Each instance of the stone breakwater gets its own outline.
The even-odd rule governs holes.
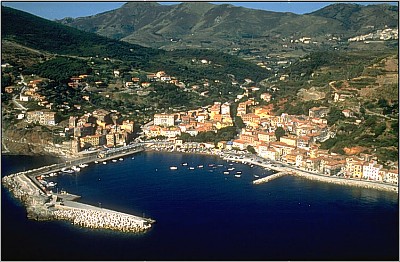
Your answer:
[[[95,229],[107,229],[124,232],[135,233],[141,233],[145,232],[151,228],[151,224],[156,221],[132,215],[92,206],[72,201],[64,201],[63,196],[54,194],[52,192],[48,192],[43,188],[41,188],[39,183],[35,183],[35,175],[39,175],[44,170],[48,171],[48,166],[43,168],[22,172],[3,177],[2,182],[12,195],[21,202],[26,208],[28,218],[38,220],[65,220],[70,221],[75,225]],[[69,193],[64,196],[69,196]]]
[[[71,221],[75,225],[88,228],[97,229],[109,229],[124,232],[130,232],[137,233],[144,232],[151,228],[150,223],[144,219],[140,219],[137,217],[125,214],[118,213],[107,210],[100,210],[102,211],[74,208],[64,207],[66,208],[58,208],[54,212],[55,219]]]

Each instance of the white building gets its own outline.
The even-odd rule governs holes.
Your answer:
[[[175,116],[174,114],[155,114],[154,117],[154,125],[161,126],[174,126],[174,122]]]

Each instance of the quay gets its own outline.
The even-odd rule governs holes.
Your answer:
[[[147,232],[155,221],[149,218],[144,218],[137,216],[81,203],[74,201],[81,197],[64,191],[56,194],[48,190],[35,178],[41,175],[59,171],[63,168],[84,163],[94,162],[96,158],[105,161],[143,151],[144,150],[142,146],[135,145],[105,152],[101,155],[91,156],[79,159],[62,164],[56,164],[9,175],[2,178],[2,183],[10,192],[15,198],[19,199],[26,208],[28,218],[38,220],[64,220],[69,221],[73,224],[78,226],[95,229],[106,229],[124,232],[137,233]]]
[[[261,178],[258,179],[253,181],[253,184],[259,184],[266,183],[277,178],[290,174],[287,172],[282,172],[284,171],[280,172],[279,172],[272,175]]]
[[[385,191],[397,193],[399,192],[399,186],[380,182],[366,181],[368,180],[352,179],[332,176],[328,176],[320,174],[313,172],[302,170],[284,163],[273,161],[268,161],[268,165],[264,163],[265,159],[260,160],[258,161],[250,158],[228,155],[223,157],[224,160],[242,163],[247,164],[257,165],[266,168],[280,172],[285,172],[289,175],[295,176],[311,180],[329,183],[348,186],[352,186],[372,189]],[[260,182],[254,183],[252,184],[260,184]],[[273,178],[274,179],[282,176],[278,176]],[[270,182],[270,179],[266,180]]]

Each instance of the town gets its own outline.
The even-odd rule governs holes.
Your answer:
[[[218,152],[228,151],[250,152],[265,159],[283,162],[292,166],[324,175],[381,182],[398,185],[398,170],[393,168],[384,168],[375,155],[362,153],[358,155],[347,156],[320,149],[320,143],[332,138],[336,135],[328,126],[326,117],[329,113],[329,107],[313,107],[309,109],[308,115],[291,115],[284,113],[276,116],[273,112],[273,106],[270,102],[274,99],[273,91],[269,93],[261,93],[259,97],[264,105],[260,105],[253,96],[249,97],[250,93],[259,90],[255,87],[245,87],[243,94],[237,96],[236,101],[226,102],[216,101],[211,105],[192,110],[172,113],[165,112],[154,114],[152,121],[142,125],[140,130],[132,119],[123,118],[117,110],[110,110],[98,109],[91,112],[87,112],[80,116],[72,114],[69,118],[68,125],[56,135],[64,137],[63,143],[48,146],[53,152],[65,157],[80,157],[89,153],[128,145],[133,142],[166,141],[173,144],[174,151],[185,147],[185,143],[190,142],[201,133],[210,132],[216,133],[230,127],[236,129],[235,136],[228,140],[212,141],[200,141],[199,145]],[[46,109],[25,112],[17,115],[17,119],[46,126],[57,126],[57,113],[51,109],[62,110],[71,108],[80,109],[80,105],[71,105],[65,103],[55,108],[45,97],[36,93],[40,88],[41,80],[31,80],[22,90],[16,103],[35,100],[39,106]],[[147,76],[153,81],[171,81],[171,77],[161,71]],[[135,86],[151,86],[150,82],[141,82],[137,77],[125,83],[126,87]],[[84,85],[85,76],[71,78],[70,87],[76,88],[80,85]],[[343,115],[348,118],[352,117],[352,112],[348,109],[342,111]],[[182,85],[177,79],[173,77],[173,84]],[[13,93],[12,87],[4,89],[6,92]],[[83,96],[84,101],[89,102],[90,96]],[[116,78],[119,73],[114,71]],[[338,100],[336,92],[334,99]]]

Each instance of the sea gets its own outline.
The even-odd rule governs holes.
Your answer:
[[[336,185],[289,176],[282,177],[265,184],[253,185],[252,180],[269,175],[274,172],[260,167],[228,162],[214,156],[177,153],[142,152],[137,154],[124,157],[122,161],[95,164],[91,164],[76,175],[59,175],[48,180],[57,182],[57,190],[64,190],[81,196],[80,201],[97,206],[142,216],[157,220],[149,232],[138,235],[102,230],[94,230],[76,227],[67,222],[59,221],[40,222],[27,219],[25,209],[2,185],[1,212],[1,260],[129,260],[138,261],[161,260],[222,260],[226,261],[251,260],[392,260],[399,261],[399,207],[398,194],[370,189]],[[58,162],[58,158],[1,155],[1,176]],[[237,171],[242,171],[241,177],[236,177]],[[224,175],[228,168],[236,168]],[[177,170],[171,170],[170,166],[176,166]]]

